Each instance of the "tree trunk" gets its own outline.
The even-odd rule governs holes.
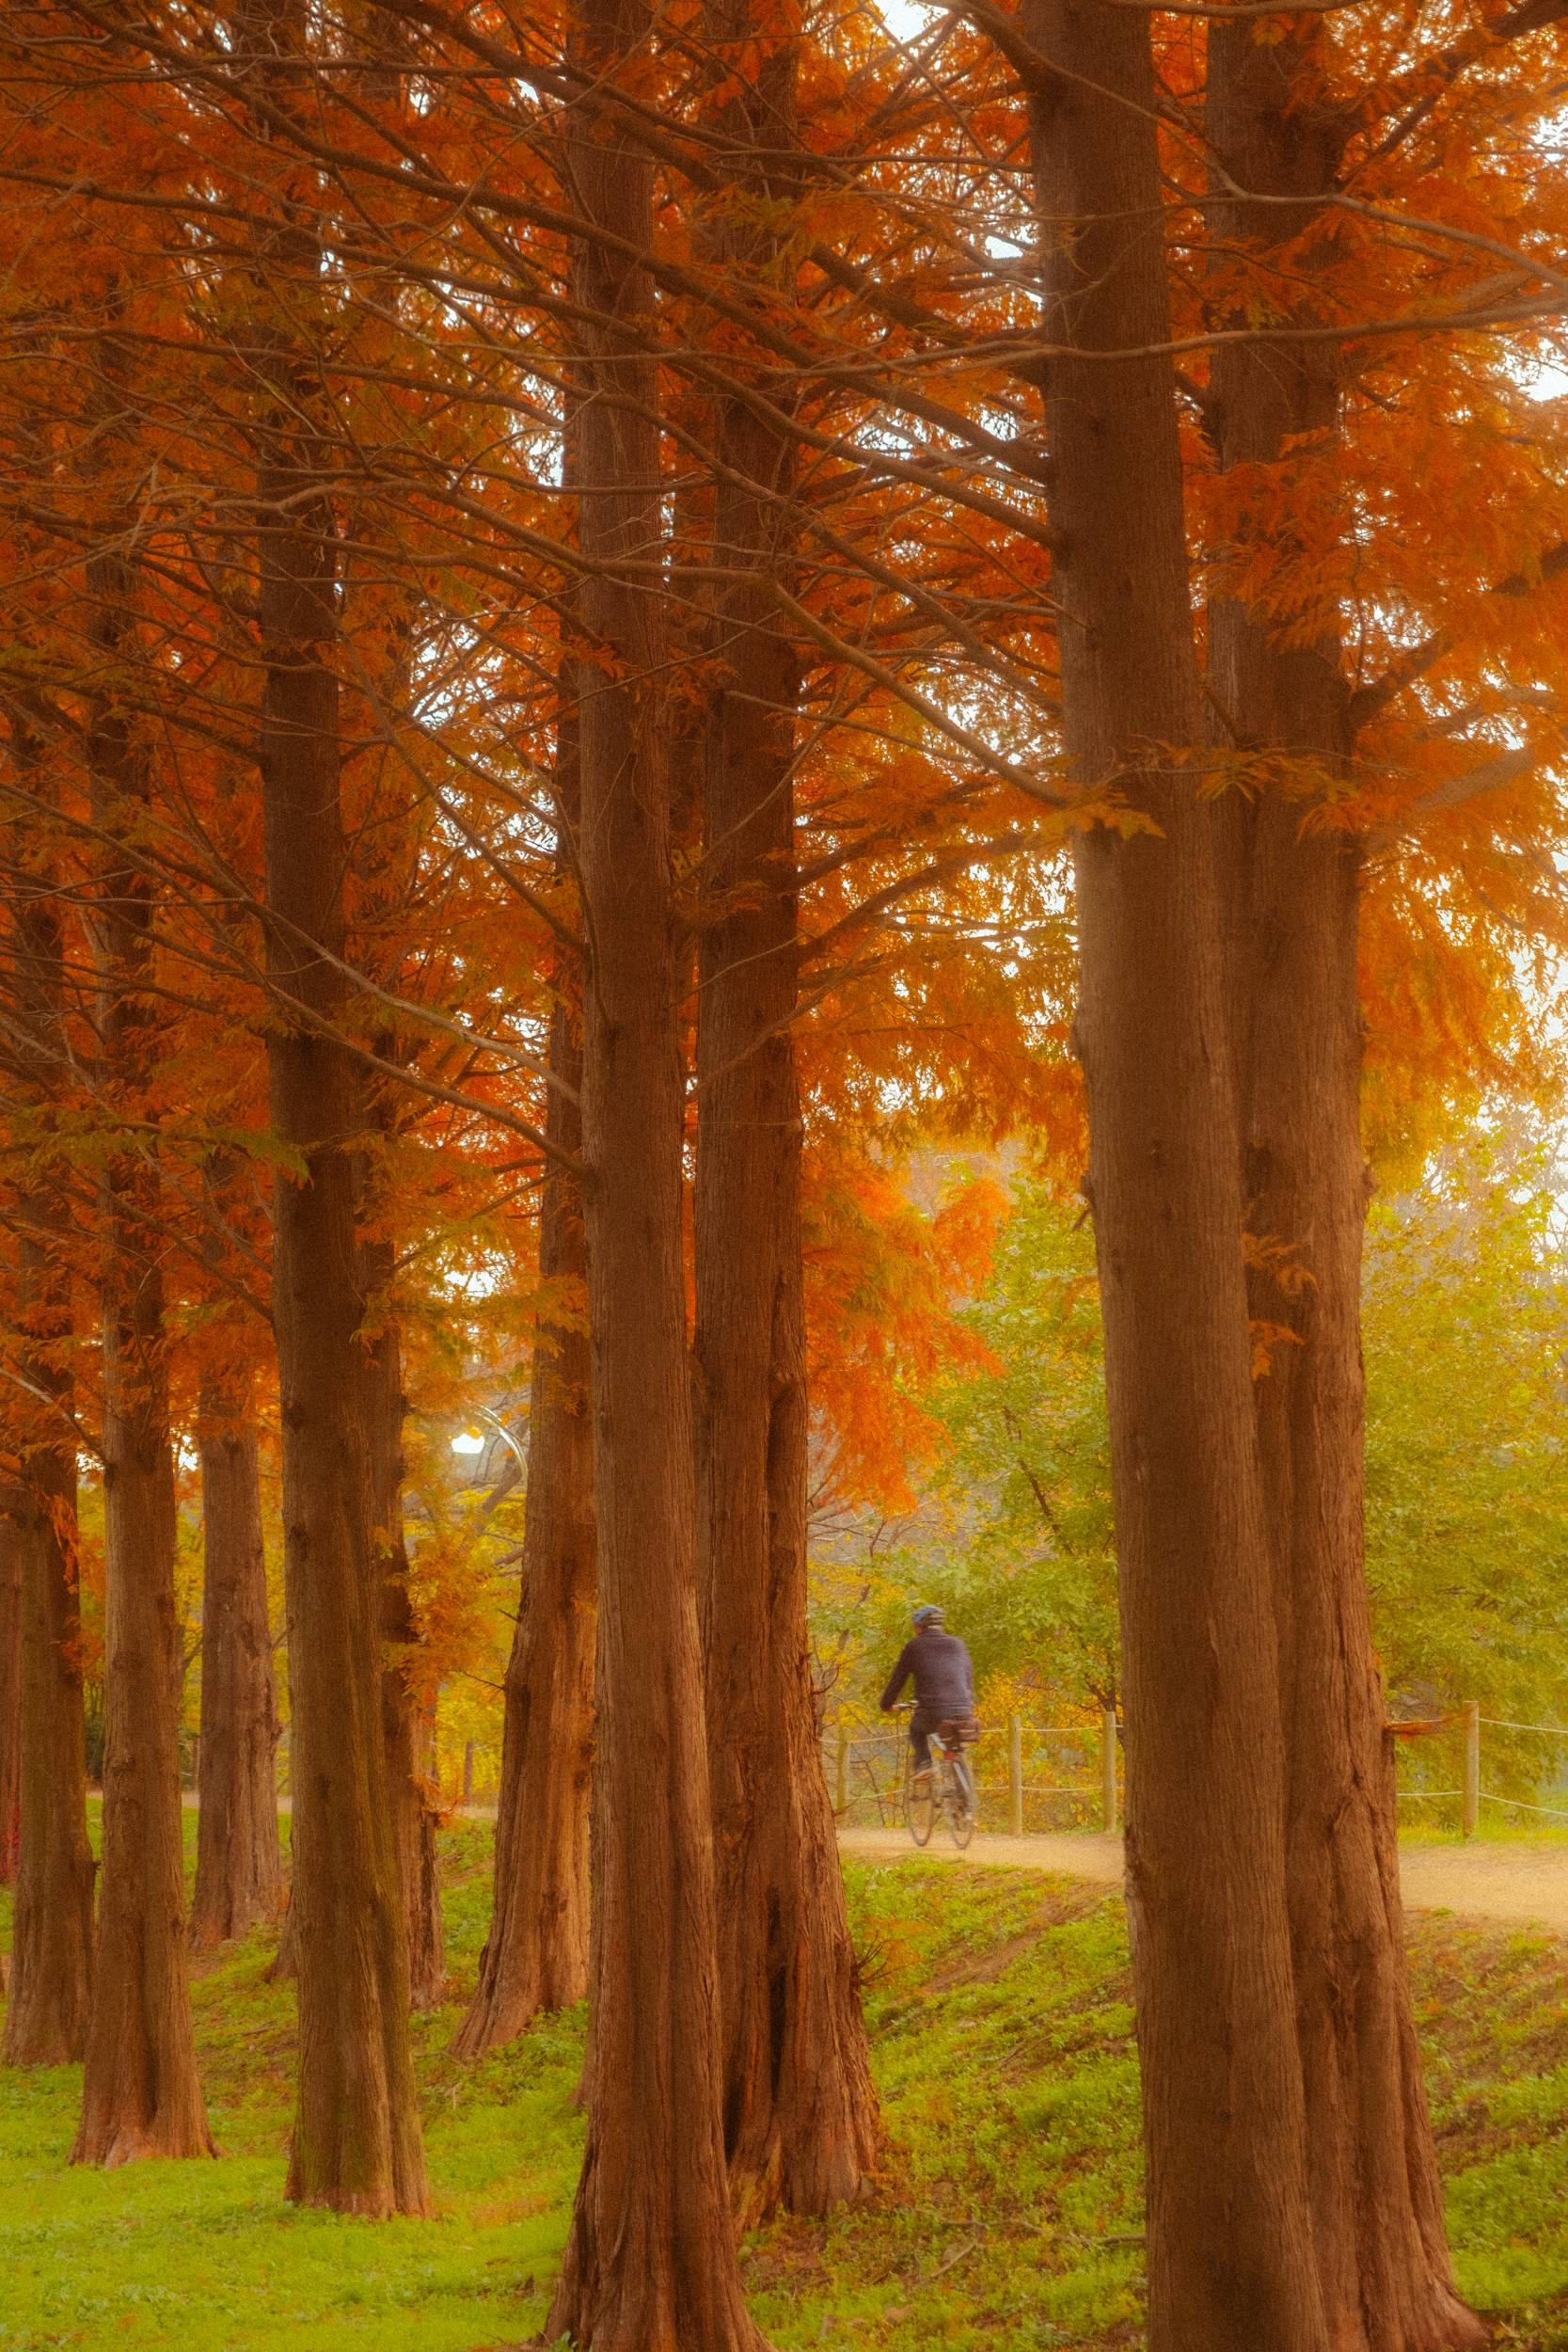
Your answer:
[[[293,1881],[288,1926],[297,1963],[300,2053],[298,2098],[286,2194],[296,2201],[376,2217],[428,2211],[428,2192],[408,2035],[408,1956],[398,1853],[390,1818],[381,1692],[382,1588],[375,1546],[354,1144],[366,1113],[356,1064],[342,1039],[345,843],[337,653],[338,522],[325,481],[331,465],[314,424],[324,396],[307,329],[330,333],[310,292],[319,279],[320,249],[285,187],[257,202],[254,430],[260,513],[258,600],[262,683],[260,752],[264,821],[267,970],[277,1001],[266,1041],[273,1124],[299,1171],[281,1173],[274,1206],[274,1315],[278,1350],[290,1679]],[[301,0],[249,0],[241,21],[260,88],[286,94],[306,30]]]
[[[77,1448],[72,1421],[71,1279],[67,1259],[71,1216],[60,1170],[43,1168],[19,1193],[18,1325],[23,1340],[21,1372],[34,1396],[45,1401],[44,1416],[22,1443],[19,1483],[22,1588],[20,1843],[13,1913],[12,1963],[3,2056],[13,2065],[55,2065],[83,2056],[92,1971],[94,1865],[86,1830],[86,1737],[77,1569]],[[63,1016],[62,940],[56,900],[46,878],[18,892],[15,918],[15,1012],[32,1092],[45,1100],[59,1089],[58,1034]]]
[[[440,1816],[435,1785],[434,1740],[427,1742],[416,1666],[420,1638],[412,1606],[404,1513],[405,1402],[402,1338],[390,1293],[397,1251],[387,1228],[397,1208],[368,1197],[378,1177],[375,1159],[368,1152],[360,1161],[361,1279],[369,1311],[364,1352],[372,1520],[381,1588],[382,1704],[388,1799],[404,1896],[411,2007],[421,2011],[441,2005],[448,1989],[436,1843]],[[374,620],[356,655],[373,708],[386,720],[409,714],[414,695],[412,659],[420,591],[412,575],[400,569],[398,523],[367,500],[356,510],[353,552],[342,564],[342,609],[353,614],[362,606]],[[410,910],[418,899],[420,826],[384,823],[362,830],[355,843],[356,907],[372,936],[393,904]],[[412,54],[412,27],[386,9],[371,9],[355,27],[367,51],[360,86],[377,109],[402,107]],[[379,1073],[366,1086],[367,1125],[386,1143],[398,1132],[398,1081]],[[397,1035],[385,1032],[373,1041],[379,1060],[394,1066],[401,1056]],[[395,991],[404,934],[400,930],[388,969],[372,975]]]
[[[291,1883],[285,1898],[279,1928],[277,1949],[264,1975],[264,1981],[271,1983],[297,1981],[299,1970],[298,1954],[298,1922],[297,1883]]]
[[[721,2122],[721,2027],[715,1953],[715,1891],[695,1581],[692,1437],[682,1243],[683,1091],[669,847],[669,778],[662,752],[661,610],[639,568],[661,543],[657,366],[644,346],[656,306],[643,255],[652,240],[651,170],[613,120],[587,103],[568,116],[568,178],[583,215],[608,241],[584,240],[578,256],[583,485],[579,509],[584,636],[607,659],[581,712],[580,874],[589,957],[584,993],[583,1126],[600,1587],[594,1809],[594,2067],[585,2159],[548,2331],[593,2352],[753,2352],[762,2341],[745,2312],[729,2207]],[[641,60],[654,24],[645,0],[585,0],[577,23],[578,62],[599,87]]]
[[[82,2114],[71,2160],[112,2167],[140,2157],[214,2154],[198,2075],[189,1998],[179,1746],[182,1645],[174,1581],[176,1514],[158,1227],[160,1188],[156,1159],[147,1148],[118,1153],[103,1176],[102,1452],[105,1520],[105,1725],[100,1936],[85,2058]],[[149,1061],[149,1016],[140,992],[152,973],[151,889],[134,863],[109,848],[95,907],[103,1073],[108,1087],[136,1119]],[[87,746],[96,827],[113,844],[143,821],[150,795],[146,762],[124,713],[103,699],[91,713]],[[130,566],[118,551],[92,559],[88,568],[89,627],[106,666],[127,660],[132,628]],[[106,389],[117,380],[117,354],[105,348]]]
[[[721,673],[708,714],[704,771],[704,862],[698,1008],[699,1127],[695,1204],[698,1539],[716,1865],[725,1895],[718,1915],[725,2144],[735,2205],[747,2224],[784,2205],[815,2214],[855,2197],[875,2157],[879,2131],[829,1793],[822,1767],[806,1618],[808,1434],[800,1195],[801,1135],[792,1030],[799,997],[793,775],[799,676],[796,650],[777,629],[769,582],[788,559],[789,436],[737,399],[720,399],[715,418],[714,565],[730,579],[715,598],[713,656]],[[720,128],[754,167],[742,173],[755,205],[718,229],[710,266],[767,263],[773,295],[779,260],[752,224],[794,142],[796,43],[787,38],[764,49],[756,72],[722,108]],[[754,0],[709,0],[707,36],[726,59],[753,33]]]
[[[1252,997],[1246,1167],[1248,1231],[1289,1250],[1290,1289],[1264,1274],[1256,1280],[1258,1315],[1292,1335],[1275,1340],[1255,1394],[1273,1540],[1288,1768],[1287,1854],[1297,2017],[1307,2095],[1307,2151],[1318,2256],[1335,2352],[1443,2352],[1490,2340],[1453,2287],[1431,2123],[1406,1981],[1391,1745],[1369,1618],[1362,1549],[1363,1415],[1358,1287],[1366,1182],[1356,1099],[1360,1052],[1355,933],[1356,847],[1340,833],[1303,835],[1300,807],[1266,802],[1256,808],[1251,914],[1261,957]]]
[[[14,1884],[20,1839],[20,1789],[23,1550],[25,1506],[19,1490],[0,1495],[0,1884]]]
[[[558,2010],[582,1998],[589,1986],[588,1834],[593,1740],[593,1676],[596,1602],[588,1338],[582,1315],[586,1279],[580,1189],[572,1171],[557,1163],[546,1168],[540,1232],[539,1275],[567,1317],[537,1331],[531,1394],[520,1611],[506,1674],[501,1781],[498,1810],[493,1913],[475,1996],[452,2046],[471,2058],[517,2036],[539,2011]],[[579,1151],[581,1057],[569,1004],[558,1000],[551,1024],[546,1135],[563,1155]]]
[[[198,1951],[245,1933],[260,1920],[276,1920],[283,1899],[275,1754],[278,1735],[261,1522],[259,1448],[248,1398],[230,1397],[209,1382],[198,1403],[204,1559],[198,1855],[190,1939]]]
[[[23,1643],[21,1690],[20,1839],[4,2056],[8,2064],[52,2066],[80,2059],[85,2048],[93,1960],[93,1861],[87,1836],[85,1722],[76,1564],[76,1464],[73,1445],[38,1445],[26,1454],[21,1497]]]
[[[274,1125],[304,1165],[303,1180],[283,1175],[274,1203],[274,1299],[280,1373],[286,1590],[289,1626],[293,1881],[291,1918],[297,1954],[300,2026],[299,2091],[287,2193],[293,2201],[373,2216],[427,2211],[428,2195],[407,2034],[408,1971],[401,1879],[390,1819],[381,1708],[381,1582],[375,1557],[352,1144],[360,1112],[354,1065],[332,1027],[343,1010],[343,983],[329,958],[342,954],[345,850],[340,798],[337,680],[325,657],[333,638],[334,521],[306,451],[288,444],[285,421],[310,413],[309,373],[291,356],[278,358],[278,413],[263,435],[261,604],[264,675],[261,729],[269,973],[290,1012],[269,1031],[267,1044]]]
[[[409,1568],[403,1518],[404,1406],[400,1337],[395,1322],[386,1321],[376,1295],[384,1292],[393,1268],[390,1244],[361,1243],[362,1276],[375,1335],[362,1344],[373,1538],[381,1597],[381,1702],[389,1811],[404,1899],[411,2006],[418,2010],[440,2006],[447,1982],[436,1850],[438,1815],[420,1756],[420,1706],[409,1674],[417,1639],[408,1584]]]
[[[1091,1191],[1104,1315],[1127,1697],[1128,1873],[1148,2155],[1149,2352],[1325,2352],[1328,2341],[1311,2237],[1282,1842],[1285,1784],[1267,1541],[1253,1416],[1236,1116],[1230,1075],[1212,821],[1181,758],[1201,745],[1172,371],[1168,357],[1095,360],[1095,350],[1158,354],[1170,333],[1148,22],[1141,13],[1032,0],[1022,23],[1047,64],[1033,91],[1034,140],[1051,342],[1077,353],[1051,360],[1047,395],[1065,739],[1079,787],[1094,796],[1114,792],[1152,829],[1085,831],[1076,854],[1082,993],[1076,1031],[1089,1095]]]
[[[1288,1875],[1298,2023],[1306,2086],[1308,2177],[1330,2342],[1344,2352],[1438,2352],[1488,2340],[1452,2285],[1434,2149],[1405,1978],[1392,1761],[1370,1621],[1363,1559],[1364,1398],[1358,1314],[1366,1180],[1359,1128],[1358,843],[1341,828],[1310,816],[1350,760],[1349,692],[1335,608],[1313,609],[1304,595],[1297,612],[1262,613],[1232,596],[1215,599],[1210,621],[1212,676],[1243,747],[1303,763],[1295,793],[1233,794],[1225,814],[1247,1227],[1255,1241],[1254,1316],[1275,1332],[1255,1394],[1273,1551],[1288,1772]],[[1211,32],[1205,113],[1220,163],[1232,183],[1272,202],[1221,204],[1216,224],[1226,244],[1261,255],[1291,242],[1288,282],[1303,325],[1321,319],[1308,293],[1314,257],[1298,243],[1338,172],[1349,119],[1317,102],[1331,40],[1320,25],[1259,45],[1250,26],[1218,25]],[[1223,467],[1313,464],[1338,433],[1338,355],[1330,342],[1232,344],[1215,358],[1209,425]],[[1298,551],[1278,524],[1283,506],[1267,493],[1245,531],[1271,534],[1284,583]]]
[[[355,1099],[348,1054],[324,1028],[274,1029],[267,1041],[275,1125],[305,1163],[305,1182],[282,1179],[276,1197],[274,1292],[282,1401],[285,1569],[289,1618],[293,1883],[291,1911],[300,1989],[300,2080],[288,2194],[296,2201],[376,2216],[427,2210],[425,2172],[407,2037],[408,1972],[401,1880],[389,1817],[381,1704],[381,1589],[373,1549],[350,1152]],[[271,548],[263,590],[269,612],[262,765],[267,823],[268,909],[291,928],[270,932],[272,972],[288,995],[327,1020],[337,1009],[337,976],[302,943],[314,939],[336,952],[342,846],[335,771],[336,682],[319,660],[319,639],[285,628],[290,585]],[[281,505],[289,492],[275,476],[262,493]],[[268,540],[295,536],[285,523]]]

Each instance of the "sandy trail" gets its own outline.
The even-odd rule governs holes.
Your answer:
[[[1521,1841],[1492,1845],[1480,1841],[1467,1846],[1404,1847],[1401,1854],[1402,1885],[1408,1907],[1449,1911],[1465,1916],[1537,1925],[1568,1935],[1568,1846]],[[1022,1837],[977,1835],[966,1853],[958,1853],[939,1833],[926,1851],[932,1858],[960,1864],[1040,1869],[1108,1885],[1118,1885],[1123,1872],[1120,1836],[1087,1834],[1060,1834]],[[916,1851],[905,1833],[890,1829],[845,1829],[839,1836],[845,1853],[877,1859],[912,1859]]]

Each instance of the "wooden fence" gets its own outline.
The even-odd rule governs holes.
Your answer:
[[[985,1728],[970,1755],[979,1794],[981,1831],[1016,1836],[1069,1829],[1115,1833],[1120,1818],[1119,1726],[1115,1711],[1106,1709],[1097,1719],[1078,1724],[1037,1725],[1016,1714]],[[1524,1724],[1483,1716],[1477,1701],[1442,1717],[1390,1726],[1399,1740],[1454,1740],[1460,1780],[1453,1788],[1403,1783],[1398,1788],[1401,1806],[1457,1803],[1463,1836],[1477,1836],[1487,1804],[1551,1821],[1568,1822],[1568,1788],[1562,1806],[1537,1804],[1483,1785],[1482,1731],[1563,1742],[1568,1757],[1568,1726]],[[839,1821],[847,1826],[896,1827],[902,1824],[907,1718],[892,1723],[840,1718],[824,1735],[824,1762]]]
[[[985,1728],[968,1753],[978,1788],[980,1830],[1021,1836],[1065,1829],[1116,1830],[1119,1818],[1119,1729],[1115,1712],[1107,1708],[1094,1721],[1070,1724],[1037,1725],[1016,1714]],[[825,1733],[824,1761],[839,1820],[847,1826],[901,1826],[908,1720],[902,1717],[886,1728],[842,1720]]]
[[[1458,1788],[1402,1785],[1399,1792],[1402,1804],[1458,1802],[1462,1835],[1468,1839],[1480,1834],[1483,1804],[1548,1820],[1568,1822],[1568,1805],[1545,1805],[1484,1787],[1482,1772],[1482,1732],[1488,1728],[1510,1735],[1568,1744],[1568,1726],[1533,1724],[1482,1716],[1480,1702],[1467,1702],[1453,1713],[1429,1721],[1393,1726],[1397,1739],[1456,1738],[1459,1745],[1460,1779]]]

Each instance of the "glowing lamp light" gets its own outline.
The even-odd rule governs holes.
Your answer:
[[[455,1454],[465,1455],[477,1455],[484,1451],[486,1441],[482,1436],[470,1431],[461,1431],[451,1439],[451,1450]]]

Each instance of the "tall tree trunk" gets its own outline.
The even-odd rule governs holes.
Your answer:
[[[1274,1562],[1287,1760],[1288,1876],[1298,2024],[1305,2076],[1308,2180],[1331,2344],[1346,2352],[1437,2352],[1487,2341],[1452,2285],[1434,2149],[1405,1978],[1392,1760],[1370,1620],[1363,1555],[1364,1397],[1358,1315],[1366,1178],[1359,1129],[1358,844],[1342,827],[1310,819],[1327,786],[1349,771],[1350,696],[1335,607],[1266,613],[1222,596],[1210,612],[1211,675],[1243,748],[1302,763],[1297,791],[1233,795],[1225,816],[1247,1226],[1255,1240],[1254,1314],[1277,1332],[1255,1391]],[[1230,183],[1267,202],[1222,201],[1215,221],[1226,246],[1267,257],[1290,242],[1289,278],[1302,325],[1322,322],[1309,294],[1313,255],[1299,245],[1338,172],[1350,118],[1323,106],[1332,39],[1319,24],[1260,45],[1251,26],[1216,25],[1210,37],[1205,119]],[[1208,421],[1221,465],[1263,468],[1318,462],[1338,433],[1338,352],[1316,341],[1233,343],[1215,358]],[[1279,501],[1260,485],[1259,512],[1243,530],[1273,535],[1284,579],[1296,549],[1278,534]]]
[[[77,1449],[72,1415],[70,1208],[60,1169],[44,1168],[19,1193],[18,1323],[23,1343],[20,1371],[46,1414],[21,1446],[19,1493],[22,1587],[21,1746],[19,1768],[20,1842],[13,1916],[12,1962],[3,2056],[12,2065],[55,2065],[83,2056],[92,1971],[94,1865],[87,1834],[86,1736],[77,1565]],[[16,1012],[29,1091],[37,1100],[57,1099],[62,1080],[59,1048],[64,995],[59,904],[46,877],[19,890],[14,914]]]
[[[320,657],[331,625],[325,579],[313,590],[290,495],[302,485],[282,469],[267,473],[262,496],[281,520],[264,533],[262,771],[266,818],[270,970],[286,997],[316,1016],[268,1034],[273,1116],[281,1139],[304,1159],[305,1180],[281,1180],[276,1199],[274,1291],[282,1404],[285,1568],[289,1625],[293,1878],[291,1909],[299,1986],[301,2074],[288,2192],[294,2200],[372,2215],[427,2210],[427,2189],[407,2035],[408,1971],[402,1885],[388,1807],[381,1690],[381,1583],[373,1541],[351,1149],[357,1098],[349,1056],[326,1025],[341,1009],[339,976],[310,943],[341,951],[343,850],[335,766],[337,683]],[[327,566],[327,523],[317,511],[315,560]]]
[[[21,1496],[23,1645],[21,1684],[20,1836],[4,2058],[8,2064],[50,2066],[81,2058],[85,2048],[93,1960],[93,1862],[86,1828],[86,1745],[76,1556],[76,1464],[73,1445],[35,1445],[26,1453]]]
[[[116,1153],[103,1180],[103,1467],[105,1519],[105,1723],[100,1938],[85,2059],[82,2114],[72,2161],[114,2166],[138,2157],[214,2154],[196,2065],[189,1995],[179,1746],[182,1646],[174,1581],[176,1510],[158,1230],[160,1184],[155,1155],[146,1145]],[[136,1120],[150,1053],[145,996],[153,957],[151,889],[134,861],[109,846],[95,904],[103,1067],[108,1089]],[[91,713],[87,746],[96,827],[110,844],[130,838],[150,803],[148,766],[124,712],[103,694]],[[88,567],[89,628],[106,667],[130,658],[132,576],[119,550],[94,558]],[[117,353],[105,344],[106,390],[117,381]]]
[[[725,1895],[718,1915],[725,2144],[736,2208],[750,2222],[780,2204],[816,2214],[856,2195],[877,2152],[877,2118],[811,1677],[807,1616],[808,1418],[800,1195],[801,1135],[792,1029],[798,1005],[798,922],[793,786],[799,670],[795,649],[780,632],[769,583],[788,559],[792,453],[787,431],[734,396],[717,403],[714,558],[729,583],[716,595],[712,659],[719,673],[706,724],[697,1041],[699,1111],[695,1204],[698,1543],[716,1862]],[[757,67],[720,113],[750,205],[716,227],[710,266],[764,264],[774,294],[779,255],[753,226],[795,142],[796,40],[785,34],[761,46]],[[709,0],[705,31],[723,61],[757,43],[755,0]]]
[[[1076,856],[1082,993],[1076,1031],[1089,1098],[1091,1191],[1104,1315],[1127,1695],[1128,1870],[1148,2165],[1149,2352],[1325,2352],[1328,2342],[1311,2234],[1282,1842],[1285,1787],[1268,1551],[1251,1391],[1239,1168],[1212,819],[1180,755],[1201,745],[1172,371],[1166,357],[1095,360],[1096,350],[1158,355],[1170,337],[1155,91],[1147,17],[1063,0],[1031,0],[1022,21],[1045,63],[1033,90],[1034,147],[1052,344],[1047,397],[1065,739],[1078,785],[1092,795],[1114,791],[1153,828],[1126,836],[1105,824],[1082,834]]]
[[[245,1933],[257,1921],[277,1919],[283,1899],[275,1757],[278,1734],[262,1534],[259,1444],[248,1396],[226,1394],[216,1382],[203,1385],[198,1414],[204,1560],[198,1856],[191,1922],[191,1944],[199,1950]]]
[[[365,1111],[355,1061],[342,1040],[345,845],[336,645],[337,519],[322,481],[325,460],[313,421],[322,403],[317,363],[303,339],[320,253],[283,192],[257,221],[256,427],[260,516],[258,596],[262,678],[261,738],[269,977],[279,1000],[267,1042],[273,1124],[300,1169],[278,1182],[274,1210],[274,1311],[280,1377],[293,1870],[289,1922],[297,1962],[300,2051],[298,2098],[286,2194],[293,2200],[376,2217],[428,2211],[428,2190],[408,2036],[407,1946],[381,1715],[381,1580],[375,1549],[354,1143]],[[261,87],[286,104],[305,24],[300,0],[248,0],[243,22]]]
[[[556,1163],[545,1170],[538,1267],[561,1319],[537,1329],[531,1392],[525,1524],[519,1613],[506,1674],[501,1780],[498,1812],[493,1911],[475,1996],[452,2046],[471,2058],[517,2036],[539,2011],[558,2010],[581,1998],[589,1987],[588,1852],[596,1600],[589,1351],[585,1319],[586,1269],[580,1187],[570,1168]],[[580,1148],[581,1053],[569,1003],[558,999],[551,1023],[546,1136],[558,1152],[574,1157]]]
[[[382,1298],[392,1271],[392,1246],[378,1240],[361,1244],[361,1270],[374,1334],[362,1343],[373,1541],[381,1597],[381,1698],[389,1813],[403,1890],[411,2005],[416,2010],[436,2007],[444,1998],[446,1977],[436,1846],[438,1816],[420,1758],[420,1713],[409,1673],[417,1638],[408,1584],[409,1569],[403,1514],[404,1406],[400,1334],[395,1322],[387,1320]]]
[[[581,972],[558,971],[546,1056],[546,1139],[560,1157],[545,1163],[540,1213],[539,1278],[552,1303],[536,1323],[531,1387],[523,1551],[518,1611],[505,1677],[502,1763],[497,1823],[492,1915],[476,1995],[452,2044],[458,2055],[476,2056],[515,2037],[541,2011],[556,2010],[584,1997],[591,1971],[590,1834],[597,1592],[586,1248],[580,1182],[570,1163],[581,1152]],[[581,818],[579,707],[588,674],[565,645],[560,658],[555,781],[558,874],[568,875]],[[578,412],[569,402],[563,435],[562,485],[574,496],[580,481]]]
[[[652,241],[651,170],[614,120],[585,102],[568,115],[568,176],[585,222],[607,240],[584,239],[578,256],[583,487],[579,508],[584,635],[608,660],[582,708],[580,867],[586,940],[583,1114],[600,1589],[594,1809],[594,2061],[587,2149],[548,2331],[596,2352],[737,2352],[761,2341],[744,2308],[728,2200],[721,2120],[721,2027],[715,1952],[715,1891],[695,1578],[691,1409],[682,1248],[683,1092],[669,848],[669,781],[661,742],[661,613],[641,568],[661,539],[657,366],[645,344],[656,306],[644,255]],[[577,23],[577,59],[598,87],[643,56],[654,24],[646,0],[584,0]]]
[[[0,1496],[0,1885],[15,1883],[20,1836],[20,1789],[23,1552],[25,1506],[20,1490],[8,1489]]]
[[[278,358],[277,412],[263,438],[261,616],[264,675],[261,733],[269,972],[289,1012],[268,1033],[273,1122],[304,1170],[278,1183],[275,1206],[274,1296],[280,1377],[291,1715],[293,1882],[290,1915],[297,1957],[300,2029],[299,2091],[287,2193],[295,2201],[375,2216],[426,2211],[428,2195],[407,2034],[408,1968],[401,1879],[388,1802],[381,1688],[381,1582],[374,1545],[352,1143],[361,1108],[353,1062],[333,1030],[343,1010],[341,893],[346,854],[340,801],[337,681],[325,657],[333,640],[334,522],[309,457],[290,444],[285,421],[310,413],[309,373],[291,356]]]
[[[404,1458],[402,1338],[389,1303],[396,1251],[391,1238],[361,1237],[361,1277],[370,1314],[364,1350],[372,1521],[381,1583],[382,1704],[388,1800],[404,1895],[411,2007],[419,2011],[441,2005],[447,1986],[437,1847],[439,1811],[421,1748],[426,1735],[413,1673],[419,1637],[411,1601],[404,1509]],[[343,607],[350,612],[372,580],[379,627],[369,644],[371,697],[383,719],[408,714],[413,693],[411,664],[418,591],[410,575],[398,573],[398,524],[366,501],[356,515],[355,554],[342,564]],[[412,55],[412,27],[385,8],[371,8],[352,21],[352,40],[364,48],[358,82],[368,101],[380,111],[403,109]],[[407,904],[417,891],[417,832],[383,826],[360,835],[355,856],[359,910],[372,924],[393,892]],[[396,1083],[380,1076],[367,1088],[369,1124],[385,1138],[396,1133]],[[397,1039],[383,1035],[375,1043],[382,1060],[396,1061]],[[360,1178],[373,1180],[373,1164],[366,1157]],[[379,977],[396,988],[395,969]]]

